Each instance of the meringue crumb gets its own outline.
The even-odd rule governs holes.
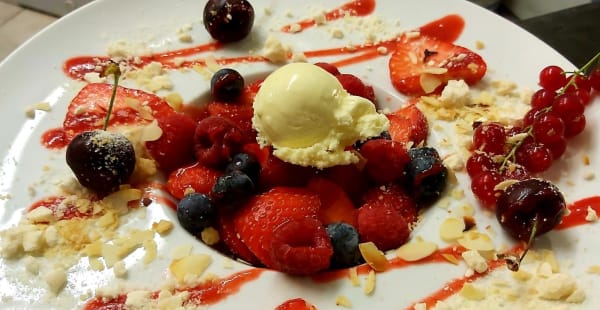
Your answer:
[[[475,48],[479,50],[483,49],[485,48],[485,44],[482,41],[478,40],[475,43]]]
[[[588,154],[584,154],[582,160],[583,158],[583,164],[587,166],[588,165],[590,165],[590,159]]]
[[[212,227],[206,227],[201,233],[201,239],[205,244],[209,245],[213,245],[219,242],[220,239],[218,231]]]
[[[42,111],[47,112],[51,110],[51,107],[49,103],[45,102],[40,102],[29,106],[25,109],[25,113],[27,117],[33,119],[35,116],[35,112],[38,111]]]
[[[588,172],[583,175],[584,180],[589,181],[594,180],[595,178],[595,173],[592,171]]]
[[[592,265],[588,268],[587,272],[591,274],[596,274],[600,275],[600,265]]]

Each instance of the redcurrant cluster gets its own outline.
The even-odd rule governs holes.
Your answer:
[[[558,66],[547,66],[540,72],[539,81],[541,88],[534,93],[531,99],[531,107],[522,120],[511,126],[505,126],[494,122],[474,124],[473,144],[474,152],[467,162],[466,169],[472,180],[471,189],[482,204],[493,209],[501,192],[497,185],[503,181],[511,179],[518,180],[530,179],[533,174],[542,172],[548,169],[552,163],[563,155],[567,146],[567,139],[574,137],[584,130],[586,122],[584,112],[585,108],[600,91],[600,69],[596,66],[600,53],[581,69],[571,73],[566,72]]]

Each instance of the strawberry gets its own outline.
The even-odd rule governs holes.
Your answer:
[[[368,183],[362,171],[358,167],[357,165],[351,164],[349,165],[340,165],[324,169],[321,175],[330,180],[342,188],[347,195],[354,201],[357,201],[366,190],[368,186]]]
[[[364,204],[384,204],[392,207],[403,216],[409,226],[409,227],[417,221],[418,213],[417,205],[411,196],[398,184],[389,184],[391,185],[372,187],[363,195],[362,200]]]
[[[280,305],[275,308],[275,310],[316,310],[318,309],[314,306],[305,301],[304,299],[300,298],[294,298],[296,299],[291,299],[286,301]]]
[[[412,142],[413,145],[419,145],[427,139],[428,133],[428,123],[424,114],[413,104],[409,104],[390,114],[386,115],[390,122],[390,126],[388,130],[393,141],[404,143]]]
[[[102,128],[112,93],[112,84],[93,83],[87,85],[74,97],[69,106],[63,124],[66,136],[69,141],[80,132],[90,130]],[[140,90],[131,89],[119,86],[117,90],[109,125],[110,126],[132,124],[146,124],[152,121],[152,118],[160,119],[175,112],[171,106],[163,99],[153,94],[144,92]]]
[[[271,152],[263,165],[261,165],[261,173],[259,179],[259,188],[263,189],[267,189],[279,186],[302,186],[306,184],[311,176],[315,174],[315,169],[308,167],[297,166],[283,161],[276,157]]]
[[[375,201],[376,202],[367,202],[359,208],[357,218],[358,224],[357,229],[362,242],[373,242],[380,250],[385,251],[398,247],[407,241],[410,233],[406,220],[393,206]]]
[[[162,130],[162,134],[158,140],[145,142],[146,147],[153,159],[157,162],[159,167],[167,174],[177,168],[193,163],[195,159],[193,149],[193,140],[196,124],[189,116],[178,113],[174,113],[158,119],[158,125]]]
[[[365,170],[368,176],[377,184],[384,184],[398,180],[400,180],[404,175],[405,166],[411,160],[404,145],[401,143],[385,139],[374,139],[368,141],[361,146],[360,153],[366,160]]]
[[[317,66],[318,66],[331,74],[335,76],[339,75],[340,73],[340,72],[337,67],[332,64],[325,62],[319,62],[314,64]]]
[[[198,163],[195,163],[189,166],[180,168],[172,172],[169,176],[167,182],[167,189],[169,193],[178,199],[184,198],[186,189],[191,188],[196,192],[210,195],[211,190],[217,179],[222,173],[219,171],[202,165]]]
[[[309,217],[302,218],[285,222],[274,229],[270,249],[271,258],[275,269],[294,275],[309,275],[328,268],[333,254],[333,248],[329,237],[322,223],[317,219]]]
[[[367,99],[374,103],[376,99],[374,92],[373,87],[365,84],[362,80],[354,75],[350,74],[339,74],[335,76],[347,92],[353,95],[362,97]]]
[[[260,266],[261,263],[242,241],[237,234],[233,220],[233,216],[224,209],[226,208],[219,208],[219,216],[217,228],[221,240],[231,254],[255,266]]]
[[[307,188],[315,193],[319,196],[321,203],[321,208],[319,209],[318,218],[325,225],[337,222],[345,222],[355,227],[356,227],[356,210],[353,203],[341,187],[325,178],[321,177],[313,177],[308,183]]]
[[[413,39],[404,40],[398,43],[389,61],[389,68],[390,76],[393,86],[400,92],[404,94],[417,96],[427,94],[421,83],[421,76],[425,70],[431,68],[438,69],[440,68],[448,70],[445,72],[428,73],[434,78],[440,81],[440,85],[434,90],[439,90],[446,84],[448,80],[464,80],[467,84],[471,85],[481,80],[486,71],[487,66],[482,57],[469,49],[433,38],[422,35],[417,38]]]
[[[271,249],[273,238],[273,233],[277,227],[289,221],[297,221],[308,217],[316,219],[320,206],[320,202],[318,196],[308,190],[299,188],[279,187],[271,189],[267,192],[254,196],[247,201],[235,212],[233,221],[235,229],[240,238],[259,260],[268,267],[272,268],[276,267],[271,257]]]

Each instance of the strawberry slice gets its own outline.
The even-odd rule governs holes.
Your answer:
[[[425,141],[428,135],[428,122],[424,114],[413,104],[409,104],[390,114],[386,115],[390,123],[390,126],[388,130],[393,141],[404,143],[412,142],[414,145],[418,145]]]
[[[276,268],[271,257],[271,246],[273,239],[273,233],[278,226],[290,221],[298,221],[305,218],[312,218],[316,219],[320,206],[320,201],[317,195],[305,189],[285,187],[279,187],[271,189],[267,192],[257,195],[248,200],[235,214],[233,220],[235,229],[243,242],[264,265],[271,268]]]
[[[242,241],[239,237],[235,229],[232,215],[223,210],[225,208],[220,208],[219,217],[217,228],[219,236],[223,243],[227,248],[228,251],[235,256],[255,266],[259,266],[261,265],[260,261],[256,257],[248,248]]]
[[[70,141],[72,137],[83,131],[98,129],[102,128],[112,93],[112,84],[94,83],[85,86],[73,99],[68,108],[63,125],[67,139]],[[139,90],[118,86],[112,112],[108,126],[135,124],[145,124],[149,123],[154,119],[162,118],[175,112],[171,106],[164,100],[156,95]]]
[[[319,209],[318,218],[325,225],[337,222],[345,222],[355,227],[356,227],[356,210],[354,205],[342,188],[333,182],[323,177],[313,177],[308,183],[307,188],[315,193],[319,196],[321,203],[321,208]]]
[[[485,74],[487,66],[482,57],[469,49],[433,38],[421,35],[419,37],[398,43],[389,61],[389,68],[390,76],[393,86],[400,92],[407,95],[417,96],[441,90],[448,80],[464,80],[467,84],[471,85],[479,81]]]
[[[295,298],[286,301],[280,305],[275,308],[275,310],[316,310],[317,308],[313,305],[309,304],[308,302],[301,298]]]
[[[174,113],[158,119],[158,125],[162,130],[162,134],[159,139],[153,141],[149,141],[145,144],[148,151],[152,157],[158,164],[162,171],[169,173],[175,169],[195,162],[194,151],[194,135],[196,127],[196,122],[190,117],[184,114],[178,113]]]
[[[198,163],[191,164],[192,165],[177,169],[170,174],[167,181],[167,189],[169,193],[178,199],[185,197],[185,191],[191,188],[198,193],[202,193],[210,196],[211,190],[217,179],[222,173],[218,170],[206,167]]]

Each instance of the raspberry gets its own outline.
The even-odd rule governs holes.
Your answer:
[[[219,167],[229,162],[234,154],[238,153],[241,149],[244,141],[243,133],[235,123],[225,118],[216,116],[210,116],[199,122],[196,128],[194,138],[195,143],[194,147],[196,157],[201,164],[212,167]]]
[[[328,268],[333,254],[333,249],[329,238],[320,220],[308,217],[302,219],[285,222],[274,229],[271,245],[271,258],[276,269],[294,275],[309,275]]]
[[[373,242],[380,250],[385,251],[398,247],[403,244],[408,240],[410,233],[406,219],[392,206],[386,204],[376,203],[365,203],[358,211],[358,231],[362,242]]]
[[[368,140],[361,148],[359,153],[367,160],[365,169],[370,178],[378,184],[384,184],[398,180],[403,176],[406,165],[410,160],[410,158],[403,144],[395,141],[383,139]]]
[[[379,186],[369,189],[362,198],[363,204],[381,204],[389,206],[393,208],[402,215],[409,226],[409,230],[411,224],[416,223],[418,215],[418,207],[414,200],[409,195],[400,185],[394,184],[386,186]]]

